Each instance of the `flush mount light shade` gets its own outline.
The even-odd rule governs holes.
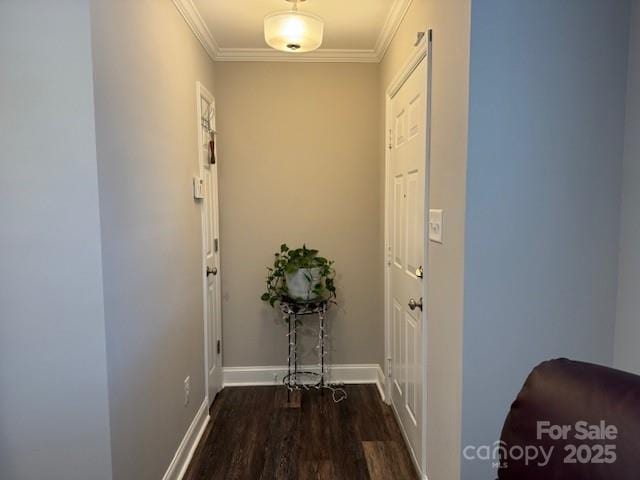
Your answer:
[[[271,14],[264,18],[264,31],[266,43],[271,47],[277,50],[288,52],[307,52],[318,49],[322,45],[324,24],[322,19],[314,15],[305,12],[293,11],[285,11]]]

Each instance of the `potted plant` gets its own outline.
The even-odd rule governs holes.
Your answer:
[[[320,299],[330,299],[335,298],[335,286],[334,282],[335,274],[333,267],[334,262],[318,255],[318,250],[308,249],[304,244],[302,248],[292,250],[284,243],[276,254],[273,267],[267,267],[268,273],[266,282],[267,290],[261,297],[263,301],[268,302],[273,307],[277,301],[283,298],[301,302],[309,302]]]

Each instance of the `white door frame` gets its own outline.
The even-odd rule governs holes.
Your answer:
[[[207,243],[205,227],[205,208],[201,205],[202,247],[202,276],[204,334],[204,366],[205,388],[205,399],[209,407],[214,399],[209,397],[209,337],[211,333],[209,329],[207,297],[208,285],[206,258],[206,247]],[[217,161],[212,167],[212,181],[214,185],[214,191],[212,195],[212,199],[214,222],[214,236],[218,241],[218,248],[216,258],[217,275],[215,296],[216,320],[216,329],[219,337],[213,341],[219,341],[222,346],[222,320],[221,297],[221,279],[219,233],[218,165]],[[204,140],[202,133],[202,120],[203,116],[201,98],[206,98],[215,111],[215,98],[199,80],[196,84],[198,147],[198,155],[199,177],[204,179],[204,165],[207,160],[204,156],[202,147]],[[220,353],[220,372],[222,372],[222,353]],[[215,124],[209,128],[215,129]]]
[[[389,232],[390,220],[389,204],[390,194],[389,184],[391,153],[389,146],[392,140],[391,133],[392,126],[391,103],[392,99],[423,60],[427,62],[427,82],[425,89],[427,101],[425,165],[424,212],[428,216],[429,208],[429,184],[431,116],[432,30],[427,28],[426,34],[416,46],[413,52],[394,79],[388,86],[385,96],[385,207],[384,214],[385,218],[384,293],[385,333],[385,398],[387,403],[391,404],[391,381],[389,373],[391,362],[391,331],[390,274],[391,258]],[[428,276],[429,268],[428,245],[428,218],[424,220],[424,276],[422,296],[425,306],[422,311],[421,319],[422,323],[422,337],[421,341],[422,353],[422,426],[422,450],[419,459],[411,456],[422,477],[426,479],[426,442],[427,366],[427,344]],[[409,442],[405,434],[405,442]]]

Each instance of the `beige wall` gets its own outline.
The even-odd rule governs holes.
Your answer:
[[[170,0],[110,1],[93,0],[91,15],[92,21],[98,163],[103,255],[109,391],[114,479],[156,480],[162,477],[205,396],[204,383],[200,205],[192,197],[192,177],[198,170],[196,103],[196,81],[200,80],[213,91],[213,64]],[[183,404],[183,382],[188,375],[192,382],[191,402],[186,408]]]
[[[224,366],[286,365],[286,328],[279,316],[260,300],[267,266],[273,262],[273,254],[282,242],[296,247],[305,242],[336,262],[339,307],[330,314],[331,338],[331,363],[383,363],[382,272],[379,253],[381,248],[379,183],[381,168],[378,149],[379,107],[377,65],[367,64],[252,63],[216,63],[216,70],[220,168],[221,236],[224,331]],[[315,362],[313,352],[307,361]]]
[[[436,479],[455,479],[460,477],[460,445],[461,411],[463,296],[465,196],[466,179],[469,67],[470,0],[414,0],[380,67],[381,79],[379,97],[383,103],[386,88],[400,70],[412,51],[417,32],[433,28],[432,107],[431,123],[430,208],[444,209],[444,245],[430,244],[428,275],[429,296],[427,303],[428,332],[427,367],[427,476]],[[382,138],[386,138],[382,133],[379,137],[380,161],[384,162]],[[378,197],[384,199],[384,184],[380,183]],[[383,105],[379,117],[385,115]],[[384,255],[381,249],[377,255]]]

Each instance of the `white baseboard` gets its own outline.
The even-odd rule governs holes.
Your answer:
[[[205,398],[196,415],[180,444],[169,467],[163,477],[163,480],[181,480],[186,472],[193,455],[206,428],[210,419],[208,409],[208,400]]]
[[[240,386],[271,385],[280,385],[287,372],[287,366],[260,366],[238,367],[223,367],[223,387]],[[384,391],[385,379],[381,367],[377,364],[337,364],[327,366],[328,376],[329,381],[347,384],[376,384],[383,400],[385,399]],[[319,372],[319,366],[315,364],[298,366],[300,370]]]

